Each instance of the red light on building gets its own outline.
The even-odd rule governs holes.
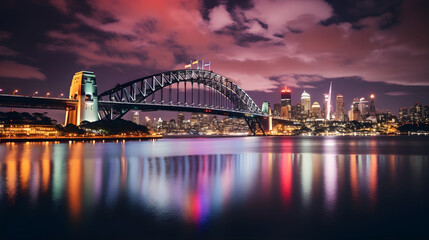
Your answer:
[[[281,90],[281,93],[285,93],[286,92],[291,93],[291,90],[286,87],[288,86],[285,86],[285,88]]]

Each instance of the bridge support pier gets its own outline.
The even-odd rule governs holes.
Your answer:
[[[83,121],[87,121],[91,122],[99,120],[98,109],[98,100],[96,78],[93,72],[85,71],[78,72],[74,75],[70,89],[70,94],[68,98],[78,100],[77,108],[67,110],[66,113],[65,125],[70,124],[79,125]]]
[[[266,135],[261,123],[261,118],[253,117],[246,117],[245,120],[248,125],[252,135],[254,136],[259,132],[261,132],[264,136]]]

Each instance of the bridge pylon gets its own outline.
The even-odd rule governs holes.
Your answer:
[[[85,71],[81,71],[74,74],[70,90],[69,99],[73,99],[78,100],[77,108],[71,109],[67,109],[66,114],[65,125],[70,124],[79,125],[82,121],[87,121],[91,122],[99,120],[98,109],[98,100],[96,78],[93,72]]]

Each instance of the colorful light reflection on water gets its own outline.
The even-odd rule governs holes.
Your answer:
[[[210,237],[214,238],[245,237],[314,237],[323,234],[331,238],[349,236],[345,235],[354,223],[369,231],[372,227],[365,224],[378,224],[382,230],[377,236],[395,237],[395,234],[417,234],[406,228],[384,233],[389,227],[383,225],[383,221],[390,222],[394,219],[400,224],[413,223],[413,227],[419,229],[415,221],[424,216],[416,212],[427,213],[429,156],[425,147],[425,140],[417,139],[413,141],[391,138],[242,138],[176,139],[145,142],[97,143],[88,142],[64,143],[33,143],[0,145],[0,237],[10,238],[27,236],[20,231],[22,222],[31,222],[29,233],[36,236],[88,237],[93,235],[109,238],[116,236],[139,237],[146,235],[181,238]],[[122,233],[116,226],[129,224],[127,231]],[[46,229],[46,224],[58,226],[57,230]],[[370,233],[360,232],[356,237],[371,236]],[[396,209],[403,204],[407,205],[403,211]],[[397,215],[389,215],[389,211],[396,211]],[[98,228],[111,228],[104,232]],[[413,220],[402,221],[410,216]],[[314,232],[305,232],[310,227]]]

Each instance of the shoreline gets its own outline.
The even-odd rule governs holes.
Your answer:
[[[162,139],[163,137],[159,135],[155,135],[157,136],[103,136],[81,137],[71,137],[67,136],[63,137],[59,136],[60,137],[47,137],[43,138],[31,137],[25,137],[5,138],[0,138],[0,143],[15,142],[57,142],[80,141],[105,141],[128,140],[155,140]]]

